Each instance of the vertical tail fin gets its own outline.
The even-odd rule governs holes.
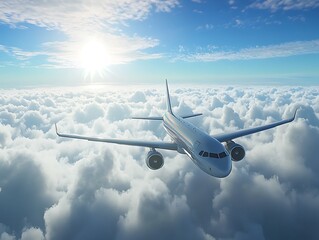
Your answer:
[[[166,80],[166,99],[167,111],[172,114],[173,114],[171,104],[169,92],[167,78]]]

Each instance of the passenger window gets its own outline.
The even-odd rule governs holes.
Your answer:
[[[203,157],[208,157],[208,152],[204,152]]]
[[[210,153],[210,157],[213,158],[218,158],[218,154],[214,153]]]
[[[205,151],[200,151],[199,155],[202,156],[204,152]]]
[[[227,156],[225,152],[221,152],[220,154],[219,152],[219,157],[222,158],[226,157]]]

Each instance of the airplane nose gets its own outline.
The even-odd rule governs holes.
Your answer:
[[[230,173],[232,169],[232,162],[230,158],[230,156],[227,156],[221,159],[217,159],[216,161],[217,163],[215,164],[216,172],[217,177],[223,178],[228,176]]]

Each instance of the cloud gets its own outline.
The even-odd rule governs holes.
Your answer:
[[[299,55],[311,54],[315,54],[319,52],[319,40],[314,40],[310,41],[304,41],[290,42],[276,45],[262,46],[253,47],[249,48],[241,49],[237,51],[215,51],[192,53],[186,53],[179,56],[175,58],[175,61],[178,60],[193,62],[211,62],[225,60],[241,60],[264,59],[273,58],[294,56]]]
[[[66,41],[44,42],[34,48],[40,50],[27,50],[11,46],[6,46],[0,45],[0,51],[4,52],[23,62],[38,56],[47,58],[47,61],[41,67],[78,68],[80,64],[78,63],[80,50],[90,39],[90,37],[98,37],[101,42],[108,50],[109,64],[118,64],[138,60],[158,58],[162,55],[158,53],[146,53],[145,50],[158,45],[160,41],[151,38],[125,35],[121,29],[127,25],[126,21],[141,21],[145,19],[153,12],[169,12],[173,8],[179,5],[178,0],[167,0],[161,1],[157,0],[135,1],[62,1],[26,1],[15,0],[8,2],[0,1],[0,22],[10,25],[12,27],[20,27],[24,26],[24,31],[28,32],[28,24],[34,25],[50,31],[55,30],[63,33],[66,37]]]
[[[162,57],[159,53],[148,54],[143,52],[143,50],[157,46],[160,42],[156,39],[146,38],[136,36],[132,37],[124,35],[118,35],[105,34],[99,33],[97,38],[106,49],[107,58],[110,65],[127,63],[132,61],[139,60],[154,59]],[[76,40],[72,41],[58,42],[49,42],[44,44],[43,47],[47,52],[48,61],[52,66],[66,68],[79,68],[83,67],[81,60],[81,50],[85,44],[85,41],[89,41],[90,38],[80,41]]]
[[[83,110],[81,110],[82,107],[77,109],[74,115],[74,119],[78,122],[87,123],[100,117],[103,117],[104,115],[104,111],[102,107],[98,104],[94,102],[85,106]]]
[[[2,149],[1,160],[0,164],[1,168],[0,172],[1,176],[0,182],[1,186],[0,206],[1,212],[0,222],[11,229],[19,233],[28,225],[35,226],[44,229],[44,222],[43,215],[46,209],[52,205],[54,201],[53,200],[46,188],[45,181],[45,177],[41,170],[34,160],[37,156],[26,149],[20,150],[16,149],[13,153],[12,149],[6,151]]]
[[[25,229],[27,230],[23,231],[21,238],[21,240],[35,240],[33,239],[43,240],[45,239],[43,233],[40,229],[36,228],[31,228],[29,229]]]
[[[3,46],[5,45],[0,45],[0,51],[7,53],[9,52],[7,48],[8,47]]]
[[[318,239],[319,233],[316,227],[319,223],[318,177],[317,144],[319,140],[319,112],[318,89],[310,87],[232,87],[214,86],[171,89],[174,112],[181,114],[204,112],[203,116],[188,120],[211,134],[264,124],[292,116],[296,108],[300,107],[295,121],[287,125],[236,140],[246,148],[246,156],[243,161],[233,164],[233,172],[226,179],[216,179],[199,170],[186,156],[170,151],[161,151],[165,158],[165,166],[157,171],[149,170],[144,162],[148,149],[58,138],[55,134],[54,123],[58,122],[60,131],[96,136],[159,140],[168,140],[161,123],[129,119],[132,115],[139,116],[161,115],[165,106],[163,85],[152,89],[133,89],[126,87],[111,88],[102,86],[98,89],[74,88],[3,90],[0,99],[0,239],[159,239],[284,239]]]
[[[197,30],[211,30],[215,27],[213,26],[215,25],[211,24],[206,23],[208,24],[198,26],[196,29]]]
[[[135,91],[137,92],[133,93],[129,100],[135,102],[144,102],[142,103],[146,102],[146,97],[144,93],[145,92],[139,91]]]
[[[167,12],[179,4],[176,0],[152,1],[105,1],[104,2],[98,1],[56,1],[23,1],[16,0],[8,2],[1,2],[0,18],[3,22],[12,24],[27,23],[50,29],[57,29],[67,33],[74,32],[82,32],[83,28],[87,30],[98,30],[109,24],[116,23],[127,20],[143,20],[150,12],[154,8],[156,11]]]
[[[251,3],[248,8],[264,9],[268,9],[272,11],[285,10],[294,10],[313,9],[319,7],[319,1],[317,0],[300,0],[290,1],[274,0],[258,1],[260,0]]]
[[[26,60],[31,60],[37,57],[44,57],[47,61],[40,65],[40,67],[51,68],[83,68],[81,50],[92,38],[80,38],[62,42],[47,42],[40,45],[42,50],[40,51],[26,51],[16,47],[4,47],[0,51],[1,51],[20,61],[20,66],[32,66],[31,62]],[[156,39],[139,37],[137,36],[131,37],[124,35],[113,35],[98,33],[98,38],[101,45],[106,46],[106,55],[108,65],[122,64],[138,60],[156,59],[162,57],[162,54],[158,53],[146,53],[142,51],[151,48],[156,47],[160,42]]]

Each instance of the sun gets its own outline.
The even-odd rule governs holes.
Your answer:
[[[100,41],[96,39],[91,39],[91,40],[85,43],[82,47],[80,56],[81,66],[85,71],[85,75],[90,77],[93,78],[97,73],[101,76],[103,76],[103,73],[109,64],[109,61],[107,51],[105,45]]]

